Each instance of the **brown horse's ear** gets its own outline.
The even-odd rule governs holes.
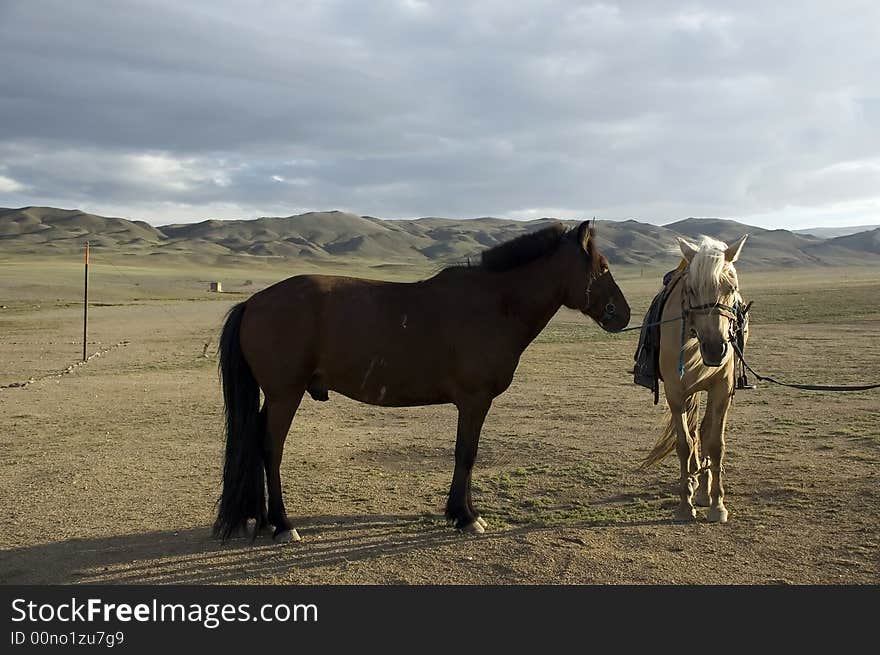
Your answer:
[[[699,248],[685,239],[678,237],[678,243],[683,256],[689,264],[697,253]]]
[[[585,252],[589,252],[589,242],[593,234],[593,227],[591,221],[583,221],[578,227],[577,240]]]
[[[749,235],[747,233],[737,242],[726,249],[725,254],[725,260],[730,263],[733,263],[737,261],[739,257],[744,244]]]

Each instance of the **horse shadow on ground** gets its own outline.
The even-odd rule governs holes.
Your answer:
[[[244,537],[221,541],[212,537],[209,526],[55,542],[0,551],[0,584],[219,584],[251,579],[267,581],[295,570],[303,573],[302,583],[324,583],[333,574],[309,576],[309,570],[323,568],[330,571],[356,563],[447,546],[468,538],[449,527],[440,519],[423,515],[395,515],[343,516],[323,515],[298,519],[296,524],[304,542],[284,545],[274,543],[269,535],[261,534],[255,539]],[[547,529],[543,526],[521,526],[483,535],[480,539],[502,538]]]
[[[212,536],[210,526],[63,541],[0,551],[0,584],[88,584],[92,583],[165,584],[216,584],[286,572],[289,568],[305,570],[327,566],[344,566],[350,563],[452,543],[457,536],[453,531],[421,516],[372,515],[368,516],[327,516],[299,518],[297,528],[304,541],[300,544],[275,544],[269,533],[220,541]]]

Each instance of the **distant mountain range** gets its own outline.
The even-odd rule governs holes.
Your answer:
[[[112,250],[120,254],[184,256],[194,261],[215,262],[229,258],[301,258],[330,261],[341,257],[379,263],[461,262],[477,256],[480,251],[523,233],[544,227],[555,219],[520,221],[484,217],[465,220],[422,218],[411,220],[386,220],[337,211],[315,212],[286,217],[267,217],[251,220],[216,220],[156,227],[144,222],[89,214],[80,211],[41,207],[0,210],[0,254],[18,253],[38,255],[65,254],[80,251],[86,239],[93,248]],[[690,218],[661,226],[634,221],[597,221],[598,242],[613,264],[666,265],[677,260],[676,235],[696,239],[705,234],[729,242],[746,233],[751,234],[742,262],[759,267],[787,267],[832,264],[880,264],[880,228],[827,238],[784,230],[769,230],[728,220],[707,218]]]
[[[847,226],[839,227],[821,227],[800,229],[792,231],[798,234],[815,236],[826,239],[855,234],[862,232],[868,232],[880,227],[880,225],[875,224],[873,225]]]

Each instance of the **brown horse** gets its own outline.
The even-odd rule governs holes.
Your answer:
[[[675,449],[680,461],[680,502],[674,516],[677,522],[690,522],[696,519],[695,505],[708,506],[707,517],[710,522],[726,522],[729,514],[724,504],[723,467],[726,421],[735,387],[735,353],[731,344],[738,329],[742,329],[744,342],[748,337],[748,322],[740,311],[743,301],[734,264],[739,257],[747,235],[731,246],[705,236],[699,246],[679,238],[679,244],[686,266],[668,281],[671,288],[663,313],[660,346],[660,367],[668,409],[663,433],[642,465],[647,466],[658,462]],[[707,406],[698,430],[699,392],[707,392]]]
[[[245,529],[250,518],[256,520],[256,531],[271,523],[276,541],[299,540],[287,516],[282,497],[280,466],[286,436],[305,391],[314,399],[326,401],[330,390],[367,404],[395,407],[452,403],[459,409],[454,471],[445,516],[459,529],[480,534],[486,526],[471,499],[471,475],[482,425],[494,398],[509,387],[521,355],[561,306],[581,310],[610,332],[628,324],[630,308],[608,269],[608,261],[595,247],[592,226],[586,221],[570,231],[558,223],[483,251],[480,265],[449,267],[431,278],[410,284],[321,275],[299,275],[275,284],[232,308],[224,325],[220,343],[220,362],[226,413],[226,445],[222,492],[214,531],[224,539]],[[266,398],[260,409],[260,389]]]

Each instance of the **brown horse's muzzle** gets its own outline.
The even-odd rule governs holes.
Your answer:
[[[587,288],[586,297],[587,301],[581,312],[589,316],[601,327],[606,331],[613,332],[617,331],[628,325],[630,318],[630,307],[623,294],[611,275],[610,271],[606,270],[603,274],[591,281]]]

